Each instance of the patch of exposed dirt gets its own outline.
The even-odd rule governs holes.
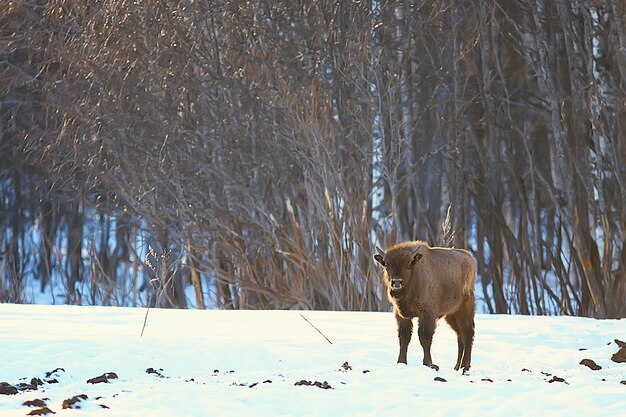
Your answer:
[[[435,376],[434,381],[441,382],[447,382],[447,380],[441,377],[436,377]]]
[[[47,407],[41,407],[43,408],[36,409],[27,414],[27,415],[34,416],[39,416],[51,414],[57,414],[51,410]]]
[[[0,382],[0,395],[14,395],[18,393],[18,392],[17,388],[10,384],[6,382]]]
[[[626,362],[626,344],[622,345],[618,344],[620,348],[616,353],[612,355],[611,360],[614,362],[618,363],[622,363]],[[618,342],[616,338],[616,343]]]
[[[88,399],[88,396],[85,394],[81,394],[70,398],[63,401],[62,406],[63,409],[79,409],[81,408],[79,403],[83,401]]]
[[[257,382],[255,382],[251,384],[243,383],[232,383],[231,386],[237,386],[244,387],[253,388],[259,385],[261,383]],[[263,381],[262,384],[265,384],[272,383],[272,381],[268,379],[268,380]]]
[[[151,368],[146,369],[146,373],[149,374],[156,374],[158,377],[163,378],[167,378],[161,373],[163,372],[163,368],[159,368],[159,370],[154,370],[156,369],[149,367]]]
[[[339,370],[339,371],[346,372],[353,369],[352,366],[351,367],[347,361],[342,364],[340,369]]]
[[[53,370],[45,373],[44,383],[53,384],[60,382],[57,379],[60,378],[62,373],[66,373],[64,368],[56,368]]]
[[[335,389],[326,381],[321,382],[319,381],[315,381],[315,382],[304,380],[302,380],[297,382],[293,385],[298,386],[314,386],[323,389],[327,390],[328,389]]]
[[[108,372],[101,375],[97,377],[92,378],[88,380],[87,379],[87,383],[93,384],[102,383],[109,383],[109,381],[114,379],[118,379],[118,377],[116,373],[112,372]]]
[[[61,371],[62,372],[65,373],[65,369],[63,368],[55,368],[54,370],[47,372],[46,373],[45,377],[48,378],[52,376],[60,376]]]
[[[548,379],[548,383],[552,383],[557,382],[564,383],[570,385],[564,379],[559,377],[555,375],[549,381]]]
[[[595,363],[596,362],[590,359],[584,359],[578,364],[586,366],[591,369],[595,371],[596,370],[601,370],[602,368],[601,366]]]
[[[44,400],[40,399],[35,399],[33,400],[29,400],[24,402],[22,405],[28,407],[45,407],[47,404]]]
[[[38,387],[43,385],[43,382],[38,378],[31,378],[31,379],[30,383],[20,383],[16,385],[16,388],[21,391],[25,391],[38,390]]]
[[[54,383],[58,383],[58,380],[50,378],[52,376],[59,376],[61,372],[65,372],[64,368],[57,368],[54,370],[46,373],[43,381],[39,378],[35,377],[31,378],[29,382],[21,382],[14,385],[10,384],[6,382],[0,382],[0,394],[8,395],[12,395],[16,394],[20,391],[34,391],[38,390],[40,386],[43,386],[45,382],[50,384]],[[21,378],[21,380],[28,380],[28,378]]]

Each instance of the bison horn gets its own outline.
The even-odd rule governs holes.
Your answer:
[[[385,253],[380,247],[376,246],[376,249],[377,253],[383,257],[385,256]]]

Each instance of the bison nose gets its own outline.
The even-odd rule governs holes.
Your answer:
[[[393,290],[398,290],[403,288],[403,286],[402,279],[391,279],[391,286]]]

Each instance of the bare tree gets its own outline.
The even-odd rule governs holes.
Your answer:
[[[623,84],[626,75],[624,6],[619,1],[474,3],[455,0],[366,2],[174,2],[86,2],[66,1],[2,3],[0,51],[0,224],[0,299],[24,301],[27,280],[40,279],[38,287],[62,296],[62,302],[146,305],[153,287],[141,263],[149,244],[171,253],[159,306],[243,308],[305,308],[375,310],[389,308],[371,260],[372,245],[417,238],[469,248],[477,259],[480,295],[486,311],[619,317],[624,315],[626,249],[624,245],[626,198]],[[193,285],[192,301],[185,296],[186,286]]]

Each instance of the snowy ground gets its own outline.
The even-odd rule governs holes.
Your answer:
[[[456,337],[443,321],[439,324],[433,344],[433,361],[442,367],[440,372],[421,366],[422,352],[416,334],[409,348],[409,366],[396,365],[397,341],[392,313],[151,310],[143,337],[139,337],[146,310],[126,308],[19,305],[0,305],[0,381],[13,386],[39,378],[43,383],[38,389],[0,396],[0,417],[26,415],[36,409],[21,405],[28,400],[43,399],[56,416],[343,416],[425,415],[430,416],[623,416],[626,410],[626,365],[609,359],[619,349],[613,339],[626,340],[626,320],[599,320],[565,317],[537,317],[478,315],[472,368],[467,376],[452,370],[456,357]],[[62,409],[62,402],[82,393],[88,397],[73,405],[82,409]],[[88,384],[87,379],[114,372],[118,377],[106,383]],[[603,369],[594,371],[578,363],[583,359],[592,359]],[[300,316],[301,312],[333,342],[332,346]],[[303,380],[333,389],[294,384]],[[565,382],[550,382],[556,375]],[[149,367],[159,373],[145,373]]]

